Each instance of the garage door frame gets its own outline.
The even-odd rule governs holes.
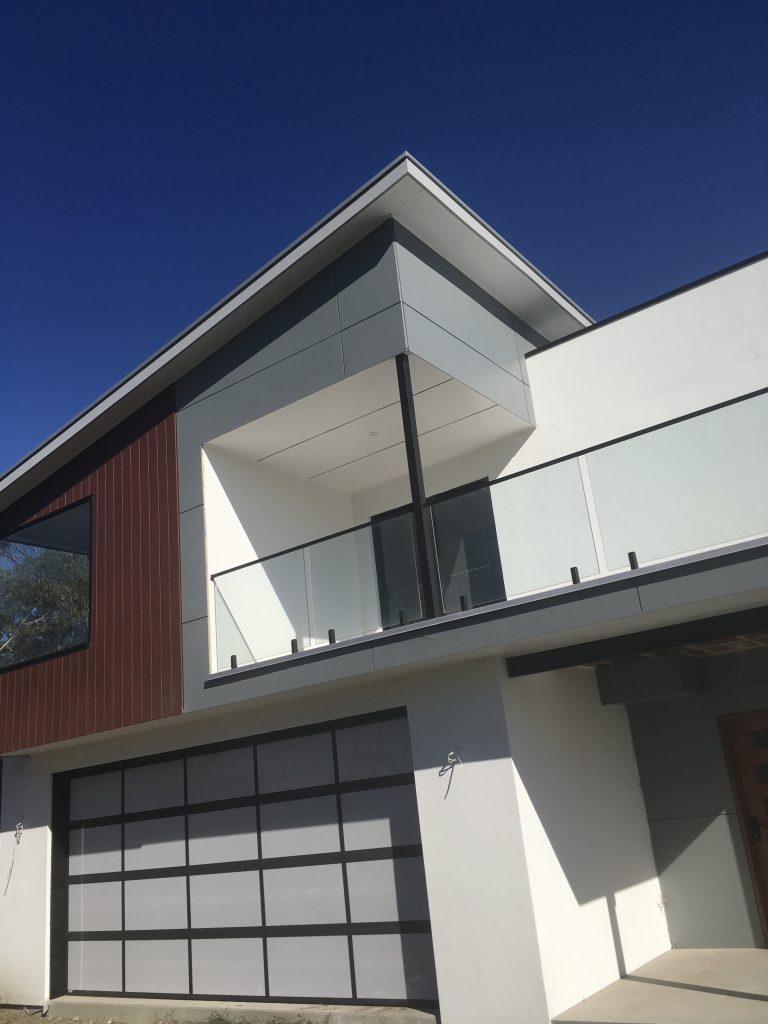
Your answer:
[[[429,919],[352,923],[347,870],[350,863],[383,859],[422,858],[421,842],[373,849],[346,850],[342,822],[342,796],[347,793],[414,784],[413,771],[340,781],[337,730],[378,722],[408,718],[404,707],[380,712],[174,750],[92,766],[54,775],[52,789],[52,862],[51,869],[50,982],[51,998],[68,993],[142,998],[195,999],[228,998],[256,1002],[307,1002],[358,1005],[404,1005],[435,1012],[437,999],[408,998],[396,999],[360,997],[356,990],[353,938],[360,935],[432,934]],[[151,938],[187,938],[190,951],[190,993],[125,992],[125,940],[150,938],[142,932],[125,930],[125,885],[122,889],[122,929],[108,933],[108,938],[122,940],[123,992],[68,989],[68,941],[107,939],[107,932],[69,933],[69,830],[99,823],[121,824],[121,836],[125,836],[125,823],[159,815],[158,811],[125,813],[125,770],[184,759],[185,804],[161,809],[164,816],[185,815],[186,865],[172,869],[158,869],[151,877],[203,874],[207,866],[190,865],[188,817],[201,810],[255,805],[259,831],[259,857],[257,861],[232,861],[218,871],[253,869],[260,871],[261,925],[242,929],[193,929],[188,905],[187,928],[153,932]],[[262,937],[266,960],[267,938],[298,934],[342,935],[348,938],[352,997],[321,998],[273,995],[269,991],[269,971],[265,969],[265,996],[192,994],[191,942],[193,938],[231,937],[236,930],[238,937]],[[256,778],[255,795],[203,804],[191,810],[186,798],[187,758],[252,746],[255,767],[258,745],[325,732],[331,733],[335,780],[332,784],[266,793],[258,793],[258,770],[253,771]],[[289,927],[265,924],[264,869],[289,866],[297,865],[341,863],[347,923]],[[336,799],[339,827],[339,853],[273,858],[261,857],[261,808],[264,804],[332,794]],[[70,824],[70,785],[76,778],[121,771],[121,815],[117,817],[82,819]],[[126,872],[124,851],[119,872],[93,876],[77,876],[89,881],[130,880],[137,872]]]

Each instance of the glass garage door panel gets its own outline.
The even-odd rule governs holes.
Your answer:
[[[437,997],[427,899],[407,719],[401,711],[122,763],[58,777],[68,800],[69,816],[60,826],[66,833],[57,844],[62,893],[54,891],[53,912],[67,987],[73,993],[280,1001],[390,1003],[436,1009]]]

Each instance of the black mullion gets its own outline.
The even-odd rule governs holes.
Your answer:
[[[264,884],[264,859],[262,853],[261,821],[259,789],[257,745],[254,741],[252,748],[254,787],[256,802],[257,836],[257,850],[259,857],[259,884],[262,927],[266,929],[265,891]],[[269,998],[268,952],[266,933],[262,938],[262,946],[265,998]]]
[[[350,863],[364,861],[420,857],[424,854],[421,844],[413,844],[388,847],[368,848],[368,849],[266,858],[238,861],[216,862],[192,865],[178,865],[160,868],[96,873],[70,876],[70,884],[84,884],[113,881],[150,879],[200,875],[234,873],[245,871],[295,867],[307,867],[339,863]]]
[[[70,931],[67,936],[70,941],[117,941],[125,937],[141,941],[161,939],[207,939],[275,937],[344,936],[387,934],[431,934],[431,926],[428,918],[423,920],[344,923],[257,926],[243,926],[204,928],[154,929],[136,929],[129,932],[115,930],[109,931]]]
[[[107,825],[161,819],[185,815],[248,807],[260,804],[272,803],[334,795],[339,791],[343,793],[408,785],[414,782],[414,772],[407,772],[364,779],[349,780],[343,783],[304,787],[215,801],[208,801],[190,805],[175,805],[171,807],[132,812],[122,815],[114,815],[81,819],[70,824],[71,829],[102,827]]]
[[[397,707],[336,720],[279,730],[260,735],[242,736],[227,740],[157,753],[94,766],[76,769],[60,774],[71,779],[99,774],[110,771],[166,762],[200,754],[209,754],[248,746],[254,743],[268,743],[310,734],[326,732],[332,727],[345,728],[377,722],[407,718],[407,713],[405,707]]]
[[[192,928],[191,913],[191,886],[189,869],[190,865],[189,846],[189,815],[185,812],[184,819],[185,835],[186,898],[187,918],[187,924],[190,931],[190,936],[187,941],[188,947],[188,968],[189,992],[191,995],[193,988],[192,945],[191,932]],[[188,804],[188,763],[186,758],[183,758],[183,792],[185,808]]]
[[[347,869],[345,858],[345,845],[343,827],[342,806],[338,762],[336,731],[333,727],[331,733],[334,776],[336,787],[336,800],[342,875],[346,922],[348,928],[352,925]],[[354,957],[353,939],[351,933],[348,933],[348,952],[350,972],[351,994],[353,999],[357,999],[357,990]]]
[[[125,807],[125,771],[121,770],[120,774],[121,782],[121,820],[120,824],[121,840],[121,923],[123,935],[121,942],[121,956],[122,990],[124,994],[126,988],[126,959],[125,936],[126,927],[125,894],[126,883],[125,878],[125,823],[124,819]]]

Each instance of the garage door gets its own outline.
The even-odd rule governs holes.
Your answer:
[[[407,724],[404,712],[255,737],[56,776],[52,926],[52,988],[72,993],[395,1004],[435,1008],[436,992],[430,928]]]

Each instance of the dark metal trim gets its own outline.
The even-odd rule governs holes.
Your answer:
[[[60,775],[54,775],[52,781],[51,802],[51,908],[50,931],[50,997],[54,998],[66,994],[68,981],[67,942],[69,891],[68,878],[69,856],[68,831],[70,796],[69,779]]]
[[[399,353],[395,358],[412,505],[414,513],[414,536],[417,561],[423,589],[424,617],[429,619],[443,614],[442,600],[437,556],[430,508],[426,499],[409,360],[407,353]]]
[[[402,934],[431,933],[430,921],[426,920],[401,920],[394,921],[351,923],[341,923],[203,928],[140,929],[125,931],[116,930],[68,932],[68,941],[142,941],[162,939],[174,940],[195,939],[279,937],[327,936],[349,936],[379,934]]]

